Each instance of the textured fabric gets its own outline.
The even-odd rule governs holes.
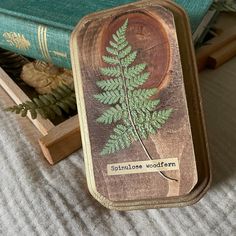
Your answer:
[[[71,68],[70,55],[70,50],[69,45],[71,33],[81,18],[88,14],[96,11],[108,9],[117,6],[135,1],[133,0],[119,0],[113,1],[101,0],[97,1],[93,0],[66,0],[62,1],[54,0],[47,1],[43,0],[0,0],[0,47],[18,53],[40,60],[51,62],[56,65],[62,67]],[[4,36],[4,32],[15,32],[16,34],[23,35],[26,40],[31,44],[28,48],[20,48],[6,40]]]
[[[32,21],[27,20],[20,18],[15,17],[0,13],[0,47],[5,49],[11,51],[40,60],[53,62],[57,66],[69,68],[71,67],[70,59],[69,46],[71,31],[53,27],[42,27],[38,24]],[[14,32],[19,35],[23,35],[25,39],[29,42],[29,47],[25,49],[19,48],[15,44],[9,43],[4,36],[6,32]],[[47,38],[44,38],[44,29],[46,29],[47,34]],[[42,45],[47,45],[47,51],[46,47],[42,47]]]
[[[62,1],[54,0],[1,0],[0,3],[0,12],[7,13],[9,12],[12,15],[25,18],[42,24],[51,25],[55,27],[59,27],[68,30],[68,29],[73,30],[74,26],[78,23],[81,18],[89,14],[94,12],[111,8],[128,3],[135,2],[135,0],[66,0]]]
[[[60,236],[99,235],[130,235],[146,236],[159,235],[193,235],[232,236],[236,234],[236,174],[235,170],[236,164],[236,118],[236,82],[235,77],[236,69],[236,58],[217,71],[206,71],[201,74],[201,84],[204,108],[206,113],[213,168],[213,183],[211,188],[201,201],[193,206],[177,209],[156,209],[140,211],[126,212],[111,211],[104,208],[91,197],[87,190],[82,152],[78,151],[60,163],[52,167],[44,160],[36,140],[39,135],[34,127],[29,121],[4,112],[3,108],[12,103],[0,87],[0,182],[0,235],[10,236],[56,235]]]
[[[82,17],[88,14],[98,11],[115,7],[124,4],[136,1],[134,0],[70,0],[66,0],[62,1],[54,0],[47,1],[47,0],[0,0],[0,12],[9,13],[16,16],[25,18],[42,24],[51,25],[62,28],[66,29],[73,29],[74,27]],[[213,1],[214,0],[173,0],[185,9],[189,16],[192,20],[192,25],[193,29],[198,25]]]
[[[195,31],[200,23],[207,12],[209,8],[213,2],[213,0],[175,0],[175,2],[183,7],[189,15],[191,24],[192,32],[196,32]]]

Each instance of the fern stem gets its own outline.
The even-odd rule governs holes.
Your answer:
[[[146,147],[144,144],[144,143],[140,136],[133,120],[133,118],[131,112],[129,100],[128,95],[128,91],[126,81],[123,70],[123,67],[121,63],[120,59],[116,58],[119,60],[119,65],[123,82],[124,93],[125,95],[125,100],[127,107],[127,108],[129,119],[137,137],[141,145],[141,146],[145,153],[147,157],[151,160],[153,160],[152,156],[151,156]],[[159,171],[159,174],[165,179],[174,181],[178,181],[178,180],[167,176],[161,171]]]

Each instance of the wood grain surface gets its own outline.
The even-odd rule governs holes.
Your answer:
[[[198,179],[193,145],[184,86],[183,77],[175,26],[174,22],[174,18],[171,12],[160,6],[147,6],[143,9],[134,6],[124,7],[102,17],[93,17],[84,20],[84,24],[80,26],[77,41],[79,52],[76,52],[80,66],[81,74],[81,81],[83,90],[84,104],[87,119],[88,131],[91,149],[95,183],[97,192],[112,202],[140,200],[182,196],[189,194],[196,184]],[[152,135],[144,142],[154,159],[169,158],[179,158],[180,167],[180,171],[169,171],[165,174],[178,179],[177,183],[162,178],[158,173],[152,173],[112,176],[107,176],[107,164],[134,161],[139,161],[148,160],[138,142],[132,144],[130,148],[105,156],[100,155],[101,150],[108,138],[114,126],[112,125],[105,126],[97,123],[96,120],[102,112],[106,110],[110,106],[102,105],[92,96],[101,92],[96,85],[96,81],[104,78],[98,69],[107,65],[102,60],[105,50],[111,37],[127,18],[129,19],[129,26],[127,30],[127,39],[138,52],[136,63],[141,63],[146,62],[148,66],[147,69],[150,73],[150,77],[143,87],[148,88],[158,88],[159,91],[157,97],[161,100],[161,104],[157,109],[173,108],[173,113],[169,121],[159,131],[157,135]]]

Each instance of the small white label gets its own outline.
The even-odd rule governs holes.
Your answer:
[[[128,162],[120,163],[108,164],[107,167],[107,174],[110,175],[116,175],[135,174],[140,173],[155,172],[166,171],[179,170],[179,163],[177,158],[169,158],[167,159],[161,159],[144,161]]]

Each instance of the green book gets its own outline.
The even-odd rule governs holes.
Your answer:
[[[69,43],[71,33],[76,25],[85,15],[98,11],[107,9],[132,2],[135,0],[63,0],[65,1],[52,0],[48,1],[44,0],[0,0],[0,47],[33,58],[50,62],[60,67],[71,68]],[[174,0],[186,10],[190,17],[192,30],[194,32],[196,28],[207,11],[213,0],[190,0]]]

